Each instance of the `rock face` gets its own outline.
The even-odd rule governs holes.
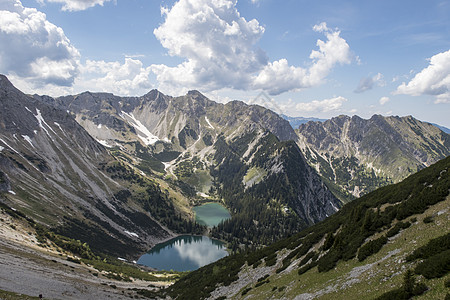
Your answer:
[[[299,137],[298,143],[308,161],[322,176],[327,182],[335,185],[346,194],[357,197],[387,184],[398,182],[421,169],[429,166],[433,163],[450,155],[450,136],[429,123],[419,121],[410,116],[406,117],[385,117],[376,114],[368,121],[357,116],[341,116],[322,122],[309,122],[300,126],[296,131]]]
[[[157,242],[170,236],[170,232],[159,225],[142,207],[123,204],[116,196],[119,191],[127,189],[126,182],[111,179],[111,174],[105,171],[111,165],[117,163],[104,147],[100,144],[64,110],[48,105],[17,90],[4,76],[0,76],[0,183],[3,194],[1,198],[10,206],[21,209],[38,221],[60,230],[78,239],[96,240],[104,246],[111,246],[111,254],[123,253],[129,254],[144,250]]]

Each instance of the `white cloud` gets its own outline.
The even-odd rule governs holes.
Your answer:
[[[309,102],[297,103],[295,108],[299,112],[325,112],[336,111],[340,109],[342,107],[343,103],[347,101],[347,99],[343,97],[340,96],[329,99],[319,100],[315,100],[311,102]]]
[[[91,7],[98,5],[102,6],[107,2],[112,1],[110,0],[38,0],[42,5],[44,2],[55,3],[59,3],[64,4],[62,8],[62,10],[67,11],[76,11],[85,10]]]
[[[175,90],[184,88],[191,89],[195,88],[208,91],[228,87],[239,89],[244,89],[251,84],[251,74],[257,71],[268,62],[264,53],[255,47],[255,43],[259,40],[265,30],[255,19],[248,21],[241,17],[236,8],[236,0],[218,0],[214,1],[204,0],[179,0],[171,9],[163,8],[162,13],[165,17],[164,23],[154,30],[154,34],[164,47],[168,49],[169,55],[182,57],[187,60],[175,67],[171,67],[164,65],[153,65],[152,69],[160,83],[160,88],[164,90],[170,89]]]
[[[429,60],[429,66],[425,68],[420,72],[411,80],[407,83],[403,82],[396,90],[395,94],[402,94],[415,96],[426,95],[432,95],[436,97],[435,103],[450,103],[450,50],[432,56]]]
[[[81,72],[79,80],[78,78],[76,82],[78,89],[82,88],[86,90],[108,92],[124,96],[137,95],[141,95],[153,88],[149,78],[151,71],[150,67],[145,68],[140,60],[129,58],[125,58],[124,63],[116,62],[95,61],[89,60],[83,65],[79,67]]]
[[[315,31],[324,33],[327,41],[317,40],[318,49],[311,52],[310,58],[312,62],[310,68],[305,68],[290,66],[285,58],[274,62],[269,62],[265,53],[256,45],[263,34],[265,29],[255,19],[248,21],[240,15],[236,7],[236,0],[179,0],[170,9],[162,7],[162,13],[165,18],[164,23],[154,30],[154,34],[171,55],[185,58],[184,62],[174,67],[163,65],[152,65],[152,71],[156,74],[161,90],[169,92],[181,92],[185,89],[199,89],[206,92],[217,89],[228,88],[240,90],[261,89],[273,95],[293,90],[311,87],[321,83],[337,63],[345,64],[351,62],[350,48],[344,39],[340,37],[340,31],[329,29],[325,22],[313,27]]]
[[[46,19],[46,15],[33,8],[24,8],[19,0],[5,0],[0,2],[0,72],[9,76],[24,78],[31,82],[37,87],[49,84],[54,84],[62,86],[70,86],[73,82],[78,73],[78,62],[80,54],[65,35],[62,29],[51,23]]]
[[[310,55],[313,64],[307,69],[300,67],[290,66],[285,58],[272,63],[268,63],[255,79],[254,84],[255,88],[266,90],[269,94],[274,95],[280,94],[284,92],[317,86],[323,82],[325,78],[336,64],[347,64],[351,62],[351,55],[349,46],[344,39],[340,37],[340,31],[330,30],[324,22],[313,27],[314,31],[324,33],[327,38],[327,42],[318,39],[317,44],[320,50],[313,50]]]
[[[153,86],[149,77],[151,73],[150,67],[144,67],[141,61],[126,57],[124,62],[111,62],[87,60],[84,64],[79,64],[79,73],[72,86],[65,86],[50,84],[38,87],[32,84],[26,79],[14,75],[8,76],[12,83],[21,90],[27,93],[31,93],[44,94],[52,96],[57,96],[80,93],[85,91],[114,93],[121,96],[140,96],[148,92]]]
[[[383,105],[390,101],[390,98],[388,97],[381,97],[379,101],[380,104]]]
[[[355,91],[353,92],[357,93],[361,93],[374,88],[374,86],[385,86],[386,84],[384,80],[384,76],[380,73],[379,73],[372,77],[366,77],[361,79],[359,84]]]

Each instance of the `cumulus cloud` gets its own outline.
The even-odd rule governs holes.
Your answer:
[[[126,57],[123,62],[115,61],[110,62],[89,60],[79,65],[79,73],[72,86],[64,86],[52,84],[48,84],[43,86],[36,86],[30,83],[27,79],[13,75],[8,76],[12,83],[21,90],[27,93],[31,93],[44,94],[52,96],[57,96],[81,93],[85,91],[114,93],[121,96],[139,96],[145,94],[153,87],[150,67],[145,67],[140,60]]]
[[[340,35],[340,31],[328,29],[326,22],[313,26],[313,31],[324,33],[328,41],[317,40],[317,45],[320,50],[313,50],[310,55],[313,64],[308,68],[297,67],[289,65],[287,60],[283,59],[267,64],[255,79],[254,84],[255,88],[263,89],[274,95],[289,91],[312,87],[321,84],[325,78],[336,64],[347,64],[351,62],[351,55],[350,48],[346,41]]]
[[[396,90],[395,94],[402,94],[415,96],[426,95],[431,95],[436,97],[435,103],[450,103],[450,50],[432,56],[429,60],[429,66],[425,68],[415,76],[412,80],[407,83],[403,82]]]
[[[179,0],[170,9],[162,7],[162,14],[165,18],[164,23],[154,31],[155,36],[168,51],[169,55],[181,57],[186,60],[175,67],[163,65],[153,65],[152,70],[156,75],[161,89],[171,91],[185,88],[190,89],[194,88],[209,91],[217,89],[228,88],[241,90],[262,89],[272,95],[313,86],[321,83],[337,63],[343,64],[351,62],[350,48],[344,39],[340,37],[340,31],[329,29],[325,22],[313,27],[315,31],[325,34],[327,41],[317,40],[318,49],[311,52],[310,58],[312,62],[309,68],[290,66],[286,59],[281,59],[270,63],[265,53],[257,47],[257,43],[263,34],[265,29],[254,19],[248,21],[240,15],[236,7],[236,0],[223,0],[219,1],[201,0]]]
[[[319,100],[315,100],[311,102],[309,102],[297,103],[295,108],[299,112],[327,112],[339,110],[342,107],[343,103],[347,101],[347,99],[343,97],[340,96],[329,99]]]
[[[45,2],[54,3],[59,3],[63,4],[62,10],[67,11],[76,11],[85,10],[91,7],[93,7],[97,5],[103,6],[105,2],[108,2],[112,0],[38,0],[39,3],[44,4]]]
[[[379,101],[380,104],[383,105],[390,101],[390,98],[388,97],[381,97]]]
[[[152,85],[149,76],[151,72],[150,67],[144,67],[142,62],[139,60],[127,57],[123,64],[119,62],[111,62],[87,60],[85,64],[80,66],[81,76],[77,81],[77,85],[86,89],[84,90],[110,92],[119,95],[141,95],[151,89]]]
[[[8,0],[0,2],[0,72],[9,75],[25,78],[37,86],[42,86],[46,84],[53,84],[63,86],[70,86],[73,82],[78,73],[78,62],[81,55],[65,35],[62,29],[51,23],[46,19],[46,15],[33,8],[25,8],[19,0]]]
[[[254,47],[264,32],[264,28],[255,19],[248,21],[240,15],[236,8],[236,0],[211,1],[207,0],[179,0],[171,9],[163,8],[162,13],[165,18],[164,23],[154,31],[155,36],[168,51],[169,55],[182,57],[187,60],[175,67],[171,67],[164,65],[153,65],[152,69],[162,87],[183,88],[198,88],[206,91],[228,87],[243,89],[249,86],[251,82],[251,74],[259,70],[261,66],[267,64],[267,58],[263,51]]]
[[[376,86],[385,86],[384,76],[380,73],[379,73],[372,77],[366,77],[361,79],[359,84],[357,88],[356,88],[354,92],[357,93],[362,93],[368,90],[372,89]]]

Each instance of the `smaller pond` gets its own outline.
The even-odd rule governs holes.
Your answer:
[[[191,271],[216,261],[228,255],[225,247],[222,242],[210,238],[205,236],[180,236],[167,242],[156,245],[151,251],[140,257],[137,263],[143,265],[159,270]]]
[[[222,221],[230,218],[231,216],[229,212],[225,207],[218,203],[208,203],[203,205],[195,207],[193,209],[195,213],[195,219],[197,223],[211,227],[216,226]]]

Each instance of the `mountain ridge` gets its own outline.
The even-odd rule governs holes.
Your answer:
[[[410,116],[403,117],[374,115],[370,119],[366,120],[356,116],[351,117],[342,115],[323,122],[309,122],[300,126],[296,131],[299,137],[299,145],[308,161],[322,176],[327,181],[338,186],[346,195],[359,196],[391,182],[398,182],[407,176],[437,161],[450,155],[450,136],[429,123],[419,121]]]

